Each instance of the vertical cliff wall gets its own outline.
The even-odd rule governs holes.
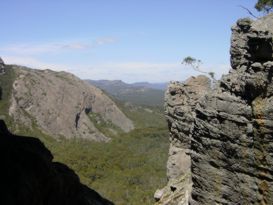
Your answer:
[[[169,204],[188,204],[190,198],[192,182],[191,181],[191,160],[190,156],[191,142],[191,131],[195,116],[194,110],[197,102],[203,96],[210,90],[211,84],[210,80],[207,76],[190,77],[186,82],[182,83],[177,82],[173,82],[169,85],[165,95],[165,112],[170,132],[170,140],[169,155],[167,165],[167,172],[168,182],[167,186],[159,190],[154,195],[158,205]]]
[[[172,188],[171,183],[169,187],[175,194],[166,194],[168,187],[156,193],[158,204],[201,205],[223,204],[227,205],[240,204],[273,204],[273,84],[272,80],[273,72],[273,13],[263,18],[253,21],[249,19],[240,19],[232,29],[231,48],[231,64],[232,68],[229,74],[222,77],[211,91],[202,91],[201,96],[195,95],[189,97],[193,99],[185,101],[185,94],[177,95],[175,101],[173,101],[172,89],[173,85],[170,86],[166,95],[167,100],[166,113],[171,135],[170,157],[168,163],[168,179],[186,176],[183,167],[189,171],[188,183],[181,184],[179,189]],[[185,102],[175,106],[169,102]],[[178,85],[177,90],[184,90],[183,85]],[[171,162],[176,157],[175,161],[180,165]],[[185,189],[192,192],[187,195]]]
[[[229,74],[225,76],[221,79],[217,88],[200,100],[195,110],[196,116],[192,133],[191,150],[192,174],[193,186],[192,197],[193,199],[192,204],[273,204],[273,100],[273,89],[272,76],[273,72],[272,31],[273,14],[254,22],[249,19],[240,19],[232,29],[231,54],[231,61],[232,69]]]

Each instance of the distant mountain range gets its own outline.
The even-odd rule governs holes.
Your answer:
[[[168,83],[158,83],[140,82],[130,83],[126,83],[121,80],[86,80],[92,84],[95,84],[101,86],[119,86],[126,87],[143,88],[149,88],[159,90],[166,90]]]
[[[130,85],[131,85],[135,87],[143,87],[155,89],[162,90],[166,90],[168,83],[157,83],[141,82],[135,82],[137,83],[129,84]]]
[[[153,106],[163,106],[164,100],[164,92],[167,86],[167,83],[157,83],[139,82],[131,84],[128,84],[120,80],[85,80],[94,86],[98,87],[103,90],[107,93],[112,96],[116,99],[125,102],[127,102],[138,105]]]

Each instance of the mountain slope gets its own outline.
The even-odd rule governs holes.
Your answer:
[[[87,80],[90,84],[94,85],[104,90],[110,95],[119,100],[124,102],[128,102],[132,103],[136,105],[157,106],[163,106],[164,93],[164,89],[156,89],[150,87],[155,87],[159,86],[157,85],[146,83],[139,83],[129,84],[122,82],[124,81],[116,80],[112,81],[108,80],[97,80],[99,81],[91,80]],[[161,87],[164,85],[158,85],[161,86]]]
[[[66,138],[71,138],[76,137],[90,139],[98,141],[107,141],[108,137],[103,134],[97,129],[92,121],[91,115],[94,114],[100,115],[101,119],[121,130],[127,132],[134,128],[132,121],[125,116],[122,111],[118,108],[114,102],[99,89],[83,81],[71,74],[64,72],[56,72],[49,70],[37,70],[16,66],[10,66],[15,75],[11,91],[5,91],[12,93],[10,97],[9,115],[17,124],[29,127],[36,126],[46,133],[52,136],[62,136]],[[1,80],[6,78],[6,73],[1,75]]]
[[[157,187],[161,187],[166,183],[166,179],[165,175],[166,171],[165,165],[167,158],[168,143],[167,132],[167,127],[161,107],[136,106],[130,103],[126,103],[115,100],[115,103],[102,93],[102,91],[84,83],[70,74],[62,72],[44,71],[34,70],[23,67],[9,65],[5,65],[5,74],[0,74],[0,86],[1,90],[0,111],[0,119],[5,119],[13,133],[23,136],[30,136],[39,138],[51,151],[54,157],[54,161],[64,163],[74,170],[76,174],[80,177],[80,181],[100,193],[102,197],[107,198],[117,204],[127,204],[136,205],[153,203],[153,193]],[[48,110],[39,107],[49,106],[55,112],[59,111],[62,116],[71,111],[67,110],[75,106],[72,102],[83,103],[83,95],[78,86],[88,87],[90,92],[90,87],[102,94],[92,93],[93,99],[90,103],[91,107],[86,102],[81,115],[86,115],[96,129],[93,136],[86,135],[87,139],[95,139],[96,141],[83,139],[78,137],[79,128],[75,130],[76,137],[67,138],[59,137],[57,138],[41,128],[37,121],[33,116],[34,110],[33,106],[26,105],[35,105],[36,109],[44,112]],[[109,114],[109,108],[112,108],[114,113],[119,113],[114,110],[116,104],[124,115],[115,114],[118,116],[126,116],[133,121],[135,129],[127,133],[121,132],[121,128],[114,124],[116,118],[111,118],[107,120],[103,113]],[[11,102],[9,101],[12,97],[16,98],[20,118],[15,121],[13,117],[9,116]],[[61,99],[59,94],[55,94],[60,87],[66,87],[65,92],[68,96],[64,97],[63,104],[57,104]],[[76,111],[72,111],[73,117],[68,114],[69,118],[66,123],[75,126]],[[99,143],[110,138],[100,138],[101,135],[113,138],[107,143]],[[53,95],[56,108],[52,105],[43,105],[51,102]],[[49,117],[57,115],[52,113],[47,116]],[[22,122],[24,116],[27,120]],[[39,116],[39,111],[34,112]],[[79,120],[79,127],[82,116],[81,116]],[[104,102],[111,102],[113,105]],[[60,132],[60,128],[55,131]],[[23,88],[26,92],[22,93]],[[53,117],[54,123],[57,123]],[[19,96],[17,92],[21,93]]]
[[[137,82],[132,84],[130,84],[136,87],[143,87],[155,89],[160,90],[166,90],[167,88],[168,83],[157,83],[141,82]]]

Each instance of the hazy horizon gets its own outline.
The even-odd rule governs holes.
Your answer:
[[[231,26],[235,24],[238,18],[249,17],[247,11],[239,7],[240,4],[259,16],[254,8],[256,1],[252,0],[232,0],[228,1],[206,0],[197,3],[193,2],[174,0],[170,1],[156,0],[146,1],[142,0],[136,1],[131,0],[125,1],[117,0],[113,2],[107,2],[95,0],[91,1],[84,0],[78,1],[40,1],[28,0],[23,2],[18,0],[2,2],[2,25],[3,29],[0,41],[0,55],[7,64],[17,64],[42,69],[62,70],[70,72],[83,79],[97,80],[101,79],[114,80],[121,80],[127,83],[140,82],[168,82],[174,80],[184,80],[190,76],[200,74],[180,64],[182,59],[189,55],[202,60],[202,69],[215,72],[217,78],[229,71],[229,53]]]

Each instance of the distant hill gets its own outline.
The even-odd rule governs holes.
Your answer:
[[[0,119],[4,119],[11,131],[22,136],[38,137],[51,151],[54,157],[54,161],[64,163],[74,170],[80,176],[80,181],[96,190],[104,196],[117,204],[129,204],[133,205],[146,204],[154,204],[153,194],[156,188],[166,184],[166,163],[169,145],[167,125],[162,106],[144,106],[118,100],[112,96],[108,96],[100,89],[83,81],[71,74],[64,72],[56,72],[49,70],[37,70],[15,65],[5,65],[0,59]],[[152,96],[159,96],[157,92],[163,95],[163,91],[148,88],[129,86],[120,81],[108,82],[108,87],[116,88],[120,86],[122,91],[127,86],[135,102],[155,99],[154,104],[164,100]]]
[[[157,83],[141,82],[137,82],[132,84],[130,84],[136,87],[143,87],[155,89],[160,90],[166,90],[168,83]]]
[[[153,106],[163,106],[164,100],[164,91],[167,85],[166,83],[154,83],[156,84],[146,82],[142,82],[130,84],[128,84],[120,80],[86,80],[86,81],[95,86],[100,88],[110,95],[114,97],[116,99],[120,101],[127,102],[129,102],[136,105]]]
[[[109,128],[128,132],[134,128],[133,122],[118,108],[114,101],[107,96],[104,92],[71,74],[64,72],[57,72],[49,70],[37,70],[15,65],[6,65],[2,64],[5,67],[4,71],[0,76],[0,117],[3,119],[10,119],[10,124],[12,124],[16,130],[19,127],[34,129],[38,129],[52,136],[70,138],[76,137],[98,141],[107,141],[110,139],[98,130],[96,125],[97,121]]]

